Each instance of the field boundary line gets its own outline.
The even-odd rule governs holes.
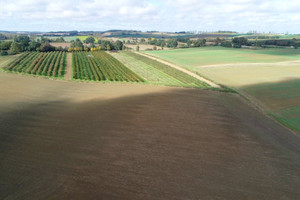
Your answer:
[[[163,60],[158,58],[144,53],[136,52],[134,51],[135,53],[146,57],[159,62],[169,66],[185,73],[203,82],[208,84],[213,87],[217,88],[221,88],[220,86],[213,82],[207,79],[192,72],[188,70],[176,65]]]
[[[272,109],[271,109],[260,101],[254,97],[241,90],[235,88],[236,92],[237,90],[237,95],[239,95],[244,102],[256,110],[261,113],[265,116],[270,119],[274,122],[285,128],[298,137],[300,137],[298,131],[297,131],[283,123],[272,113]]]
[[[296,60],[294,61],[289,61],[279,62],[257,63],[235,63],[219,64],[205,65],[197,66],[194,67],[198,68],[211,68],[228,67],[240,67],[257,66],[257,65],[264,66],[276,66],[293,65],[298,65],[300,64],[300,60]]]

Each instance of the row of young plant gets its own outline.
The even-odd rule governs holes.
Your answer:
[[[116,81],[137,82],[143,82],[143,79],[137,75],[112,56],[105,52],[73,52],[72,55],[73,79],[89,80],[100,81],[108,80],[109,81]]]
[[[22,54],[4,68],[8,70],[16,72],[32,74],[37,75],[49,76],[54,77],[63,77],[65,72],[66,58],[66,52],[57,51],[55,52],[47,52],[43,53],[37,52],[30,52],[32,53],[27,52]]]
[[[134,57],[134,58],[143,62],[155,68],[176,79],[182,83],[180,84],[184,86],[199,87],[209,87],[209,85],[183,72],[171,67],[167,65],[152,59],[146,57],[142,55],[129,51],[127,51],[123,52],[129,56]]]

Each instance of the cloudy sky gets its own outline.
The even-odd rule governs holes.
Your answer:
[[[23,31],[47,31],[70,30],[92,30],[99,31],[111,29],[126,29],[147,31],[148,30],[171,31],[206,31],[229,30],[243,32],[254,30],[262,32],[293,33],[300,33],[300,0],[294,0],[218,0],[112,0],[63,0],[59,1],[39,0],[0,0],[0,30]]]

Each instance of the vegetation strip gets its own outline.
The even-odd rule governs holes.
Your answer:
[[[211,86],[216,88],[220,88],[220,86],[211,81],[200,76],[188,70],[182,68],[178,66],[162,60],[152,56],[138,52],[134,52],[137,54],[142,55],[146,57],[162,63],[176,69],[185,73],[205,83],[206,83]]]
[[[61,52],[55,51],[57,52],[49,52],[45,53],[35,52],[27,52],[22,54],[6,66],[3,68],[6,70],[14,72],[27,73],[31,74],[47,76],[52,77],[63,77],[64,73],[65,65],[65,57],[66,53],[65,52]]]
[[[102,52],[76,52],[72,53],[72,57],[73,63],[72,62],[73,74],[73,79],[91,80],[96,81],[103,81],[107,80],[112,81],[140,82],[144,82],[144,80],[112,56],[105,52],[101,51]]]

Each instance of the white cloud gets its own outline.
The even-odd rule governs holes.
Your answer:
[[[284,31],[296,32],[300,32],[299,23],[300,0],[294,0],[285,1],[279,0],[178,0],[167,0],[163,1],[155,0],[67,0],[57,2],[46,0],[0,0],[0,29],[11,30],[72,30],[76,29],[81,30],[95,30],[118,29],[159,30],[175,31],[184,30],[230,30],[245,31],[252,30],[286,32]]]

